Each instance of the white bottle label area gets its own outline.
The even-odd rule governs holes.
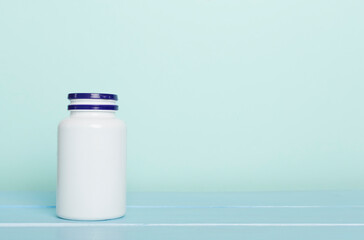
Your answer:
[[[71,116],[60,123],[58,130],[58,168],[57,191],[57,215],[62,218],[80,220],[99,220],[117,218],[125,215],[126,189],[126,181],[125,177],[126,163],[126,128],[124,122],[116,118],[114,112],[100,111],[73,111]]]

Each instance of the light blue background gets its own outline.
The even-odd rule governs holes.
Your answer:
[[[67,116],[67,92],[109,92],[118,94],[120,110],[118,116],[126,121],[128,128],[128,191],[232,191],[364,189],[364,115],[363,108],[364,72],[364,1],[327,1],[319,0],[285,1],[187,0],[181,1],[159,0],[149,1],[127,0],[33,0],[0,0],[0,125],[0,190],[54,190],[56,185],[56,130],[58,122]]]

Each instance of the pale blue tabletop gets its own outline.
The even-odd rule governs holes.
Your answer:
[[[55,214],[55,192],[0,192],[0,240],[23,239],[85,239],[89,240],[110,239],[243,239],[296,239],[331,239],[364,239],[364,192],[348,192],[266,192],[244,193],[128,193],[127,213],[125,217],[113,220],[103,221],[71,221],[58,218]]]

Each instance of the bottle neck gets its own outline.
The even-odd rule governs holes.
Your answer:
[[[75,118],[73,117],[80,118],[88,118],[92,117],[103,118],[115,118],[115,111],[103,111],[99,110],[95,111],[89,110],[82,110],[76,111],[78,110],[74,110],[70,111],[70,117]]]
[[[71,105],[77,105],[81,104],[92,105],[116,105],[116,101],[115,100],[95,99],[71,99],[70,102]]]

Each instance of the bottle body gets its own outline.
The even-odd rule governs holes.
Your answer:
[[[60,218],[79,220],[103,220],[121,217],[125,214],[126,194],[126,128],[124,122],[116,118],[114,113],[109,111],[92,111],[72,111],[71,116],[60,123],[58,127],[58,146],[57,191],[57,214]]]

